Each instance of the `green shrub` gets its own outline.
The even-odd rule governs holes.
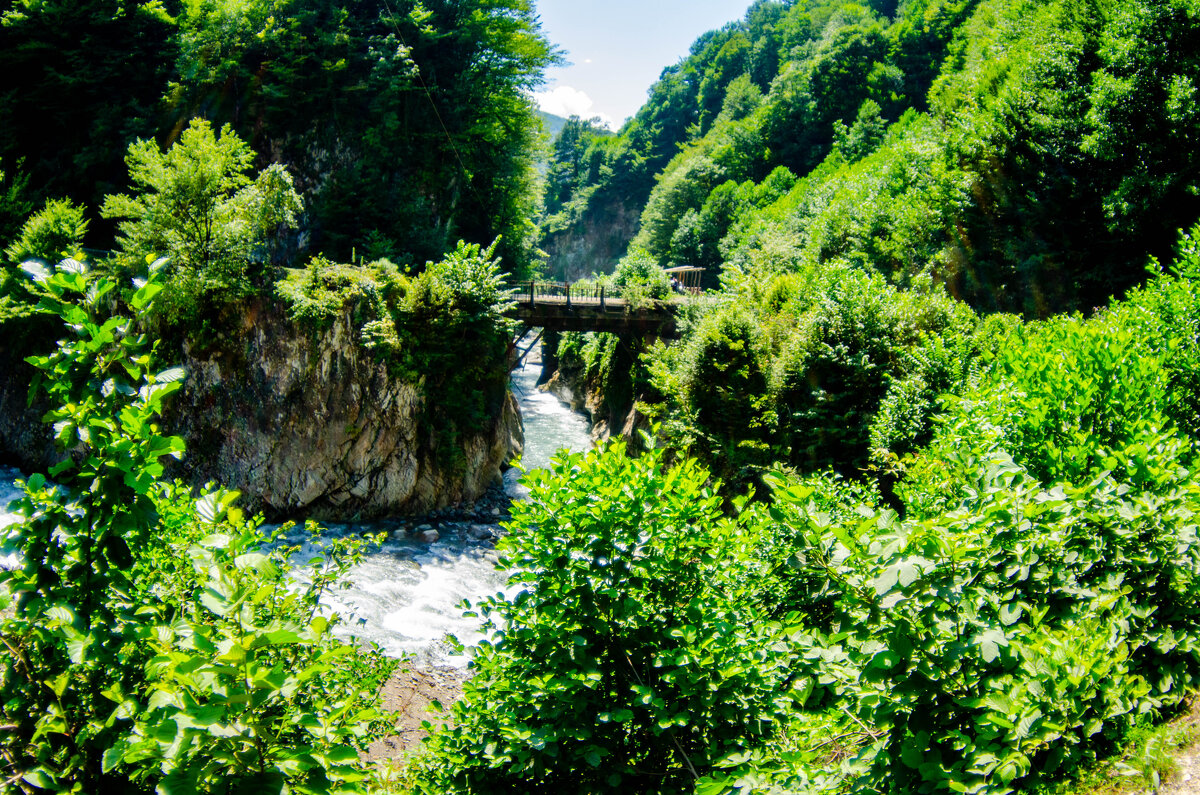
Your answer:
[[[77,254],[87,232],[88,223],[85,217],[85,209],[66,199],[58,200],[51,199],[46,202],[42,209],[28,219],[22,227],[16,240],[3,251],[9,265],[16,266],[27,260],[35,259],[52,262]]]
[[[48,200],[40,211],[26,219],[16,238],[3,252],[5,262],[0,265],[0,323],[37,314],[37,290],[19,270],[18,265],[29,260],[55,262],[62,258],[76,256],[87,232],[88,223],[84,216],[84,209],[67,200]],[[4,173],[0,172],[0,182]]]
[[[642,304],[650,300],[663,300],[670,296],[671,289],[669,279],[654,257],[642,248],[634,247],[619,262],[613,276],[613,282],[620,290],[620,294],[635,306]]]
[[[247,521],[231,506],[236,494],[207,489],[198,496],[161,482],[163,457],[183,454],[182,440],[162,433],[157,423],[164,401],[182,385],[183,370],[151,371],[154,349],[133,318],[107,313],[116,284],[112,277],[94,278],[82,262],[65,260],[53,271],[35,262],[24,267],[40,285],[40,309],[65,321],[67,338],[54,353],[30,358],[54,409],[46,415],[61,448],[71,453],[51,472],[58,484],[33,474],[14,508],[20,519],[6,530],[23,564],[0,574],[0,638],[8,653],[0,658],[0,716],[8,727],[0,740],[11,783],[47,791],[150,791],[363,792],[358,753],[378,725],[371,705],[388,666],[373,655],[335,641],[317,607],[321,592],[343,577],[362,543],[334,545],[310,586],[296,589],[286,577],[287,550],[266,553],[259,520]],[[129,308],[142,319],[160,290],[164,260],[158,260],[129,297]]]
[[[170,288],[160,299],[157,312],[166,323],[190,333],[229,306],[268,287],[275,279],[286,244],[286,231],[295,225],[303,207],[289,174],[279,165],[269,166],[252,179],[249,172],[255,153],[227,125],[215,134],[209,122],[194,118],[174,145],[164,153],[154,140],[140,140],[130,145],[126,161],[135,193],[107,196],[100,212],[104,218],[119,219],[120,264],[126,270],[139,268],[145,254],[166,252],[171,259]]]
[[[1141,460],[1136,451],[1152,449],[1160,435],[1174,427],[1168,415],[1170,384],[1160,356],[1146,346],[1146,336],[1124,322],[1124,312],[1113,312],[1088,321],[1070,317],[1016,328],[996,353],[988,368],[952,403],[945,426],[937,433],[929,449],[919,454],[911,463],[927,481],[930,470],[946,466],[963,444],[992,446],[1004,450],[1042,482],[1086,483],[1106,472],[1117,470],[1137,484],[1155,474],[1124,469]],[[927,488],[917,500],[922,511],[940,510],[944,499],[957,499],[948,490],[970,487],[956,478],[942,478],[943,488]],[[928,505],[924,500],[941,494]]]
[[[937,480],[955,476],[966,488],[938,512],[908,521],[861,506],[855,515],[826,510],[812,485],[775,480],[773,518],[796,542],[785,581],[812,589],[796,593],[801,633],[812,650],[800,654],[824,686],[810,701],[850,712],[864,729],[858,753],[847,770],[854,791],[878,791],[882,781],[890,791],[1010,793],[1020,778],[1062,775],[1096,737],[1118,738],[1143,713],[1178,704],[1195,685],[1200,666],[1198,544],[1194,521],[1200,490],[1185,467],[1190,445],[1162,436],[1128,456],[1116,473],[1079,484],[1042,485],[1001,450],[959,438],[948,469],[936,472]],[[1154,472],[1152,480],[1127,478],[1128,472]]]
[[[387,310],[383,297],[386,288],[376,276],[375,268],[354,265],[336,264],[321,256],[314,256],[303,269],[290,272],[287,277],[276,284],[276,290],[287,306],[289,316],[315,332],[326,329],[349,308],[355,308],[371,320]]]
[[[600,450],[555,458],[551,470],[528,473],[529,500],[514,504],[509,536],[502,541],[503,565],[512,567],[513,596],[489,599],[480,606],[494,634],[479,650],[462,701],[455,705],[452,726],[434,735],[418,774],[421,792],[692,792],[698,779],[772,734],[790,700],[783,647],[771,640],[776,628],[757,615],[744,582],[745,526],[720,515],[721,497],[707,483],[710,475],[690,460],[669,468],[660,449],[630,459],[621,443]]]
[[[410,279],[386,261],[372,266],[379,299],[374,319],[362,325],[362,340],[386,362],[394,374],[412,383],[422,382],[425,398],[420,428],[447,464],[460,465],[458,441],[462,433],[476,431],[498,415],[507,393],[507,356],[514,324],[505,315],[513,295],[494,256],[496,242],[486,249],[460,241],[455,250],[437,263],[428,263],[420,274]]]
[[[687,402],[692,411],[700,444],[698,452],[731,474],[746,465],[763,465],[775,425],[763,360],[764,354],[755,324],[749,315],[731,304],[704,319],[687,346],[683,375]]]
[[[5,245],[15,238],[21,226],[35,207],[29,196],[29,178],[27,174],[13,168],[11,162],[6,170],[0,160],[0,245]],[[25,161],[17,160],[18,169],[23,168]]]

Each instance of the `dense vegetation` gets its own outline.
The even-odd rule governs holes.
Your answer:
[[[1197,217],[1194,97],[1200,22],[1191,0],[1098,0],[1082,3],[1053,0],[920,0],[856,3],[841,0],[757,1],[742,20],[700,37],[688,58],[665,70],[646,103],[614,138],[582,133],[559,141],[551,167],[569,173],[571,190],[556,189],[546,230],[552,269],[610,270],[631,239],[664,264],[698,264],[727,279],[761,279],[808,264],[850,263],[905,285],[929,278],[980,308],[1043,314],[1065,308],[1092,308],[1142,280],[1141,258],[1168,255],[1176,231]],[[624,224],[625,238],[602,250],[586,246],[598,229],[640,214],[640,221]]]
[[[1174,275],[1164,275],[1090,319],[1073,316],[1031,323],[1008,320],[987,325],[989,344],[973,347],[940,419],[898,464],[889,508],[870,483],[778,470],[765,476],[759,502],[732,496],[691,458],[670,463],[659,448],[630,459],[622,442],[588,454],[560,456],[549,471],[530,474],[531,500],[515,512],[511,534],[502,541],[520,591],[480,606],[497,633],[482,649],[451,729],[437,734],[413,774],[420,792],[912,792],[1004,793],[1050,783],[1109,749],[1134,725],[1175,708],[1194,690],[1200,670],[1200,559],[1196,363],[1200,325],[1200,251],[1187,239]],[[747,410],[736,384],[707,398],[704,407]],[[742,327],[726,318],[720,332],[731,341]]]
[[[418,265],[441,256],[460,238],[483,245],[502,235],[500,252],[509,270],[527,267],[532,253],[533,166],[540,129],[526,94],[553,56],[526,0],[465,2],[240,0],[210,3],[202,0],[45,2],[7,0],[0,4],[0,171],[0,242],[6,242],[25,214],[48,198],[66,198],[94,209],[125,184],[122,156],[137,138],[173,145],[194,117],[205,118],[218,129],[227,123],[253,149],[258,169],[274,163],[286,167],[307,207],[295,243],[346,261],[353,252]],[[107,227],[95,224],[88,244],[108,249]]]
[[[54,482],[33,474],[14,507],[21,520],[5,530],[6,544],[20,552],[20,567],[0,572],[0,706],[5,726],[0,742],[5,787],[28,792],[352,792],[366,789],[357,760],[367,738],[383,724],[371,705],[394,663],[333,639],[331,620],[317,607],[322,592],[344,578],[364,541],[336,542],[315,559],[307,587],[288,580],[289,549],[263,547],[275,540],[234,507],[237,494],[207,487],[197,496],[189,487],[163,480],[163,458],[184,453],[181,439],[162,433],[157,423],[164,401],[180,387],[185,373],[177,367],[155,372],[151,339],[135,322],[161,292],[164,261],[158,261],[122,304],[130,314],[110,311],[119,283],[70,258],[52,270],[33,262],[26,266],[43,311],[61,318],[70,332],[55,352],[32,360],[50,400],[57,442],[73,454],[53,470]]]
[[[1048,786],[1185,702],[1200,676],[1200,447],[1200,226],[1178,237],[1200,214],[1196,147],[1200,5],[1194,0],[757,0],[743,19],[702,37],[616,136],[575,118],[561,128],[545,176],[543,240],[554,276],[599,273],[637,303],[667,295],[663,264],[701,264],[712,293],[681,312],[682,340],[669,344],[567,334],[557,351],[613,417],[634,403],[654,424],[634,456],[623,440],[533,473],[501,548],[515,588],[475,606],[492,628],[450,722],[403,771],[413,792],[1002,793]],[[4,245],[0,324],[7,335],[66,340],[31,358],[67,459],[52,477],[30,476],[10,535],[23,567],[0,574],[0,760],[5,781],[28,791],[357,792],[370,787],[356,753],[381,724],[370,704],[389,663],[334,641],[316,600],[346,569],[336,562],[296,590],[284,578],[285,554],[214,485],[197,494],[162,479],[163,458],[183,451],[156,419],[184,373],[159,363],[179,340],[217,348],[248,304],[270,301],[314,335],[348,312],[359,338],[395,373],[428,389],[427,433],[444,440],[489,416],[504,397],[505,278],[531,262],[534,121],[523,93],[552,55],[526,2],[97,2],[0,5],[0,240]],[[82,245],[113,249],[88,265]]]
[[[216,131],[206,120],[194,119],[165,153],[147,139],[130,144],[127,159],[132,192],[106,196],[100,214],[118,221],[115,249],[94,264],[97,272],[125,283],[160,252],[169,252],[163,281],[167,288],[139,321],[172,347],[186,343],[192,351],[240,354],[242,318],[252,305],[265,302],[295,322],[296,334],[318,334],[340,316],[349,315],[358,343],[373,352],[395,377],[424,388],[420,438],[450,468],[462,466],[460,438],[486,427],[502,412],[507,390],[506,360],[512,325],[503,315],[509,300],[497,240],[488,248],[461,240],[441,258],[418,267],[381,258],[338,265],[321,256],[310,257],[304,268],[295,268],[287,240],[300,222],[304,205],[287,170],[275,163],[254,174],[252,149],[228,126]],[[66,200],[50,200],[26,221],[4,253],[9,263],[0,274],[0,323],[24,351],[43,353],[47,336],[58,333],[39,305],[40,293],[17,266],[28,261],[48,263],[73,253],[77,258],[88,231],[87,209]]]
[[[698,456],[723,477],[747,482],[780,459],[810,472],[830,468],[856,478],[869,468],[888,494],[899,456],[927,440],[938,394],[957,390],[971,362],[1010,322],[996,310],[1041,318],[1062,310],[1092,311],[1145,280],[1147,255],[1169,260],[1179,230],[1199,216],[1200,174],[1188,139],[1197,129],[1189,87],[1200,77],[1194,46],[1200,33],[1200,8],[1193,2],[999,0],[874,3],[759,1],[740,20],[698,39],[690,56],[667,70],[636,117],[615,137],[599,137],[583,122],[557,142],[549,173],[565,176],[547,195],[546,233],[552,268],[608,268],[603,257],[571,261],[618,205],[641,216],[610,253],[655,263],[700,265],[718,296],[688,317],[683,344],[655,349],[633,366],[610,359],[613,342],[564,340],[563,368],[586,375],[598,403],[657,417],[670,444]]]
[[[631,356],[638,342],[604,335],[563,335],[559,367],[594,392],[592,403],[608,415],[635,407],[656,424],[639,459],[623,446],[558,460],[551,473],[533,475],[534,491],[505,542],[521,592],[481,606],[498,631],[455,713],[457,727],[436,737],[416,774],[423,791],[902,792],[1005,792],[1046,786],[1113,747],[1135,725],[1169,713],[1196,688],[1197,457],[1197,234],[1177,236],[1200,215],[1194,115],[1200,7],[1193,1],[760,2],[742,20],[698,39],[689,57],[665,71],[640,112],[614,137],[576,119],[561,132],[550,161],[543,230],[552,273],[573,277],[615,269],[649,284],[655,265],[700,264],[712,293],[681,316],[682,340]]]

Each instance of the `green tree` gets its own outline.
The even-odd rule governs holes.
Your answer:
[[[0,168],[0,246],[10,242],[35,206],[29,197],[29,177],[18,169],[24,163],[18,163],[18,168]]]
[[[551,215],[560,211],[576,189],[584,184],[592,176],[591,171],[598,150],[592,146],[593,141],[606,134],[598,125],[600,119],[584,120],[575,115],[567,120],[555,141],[548,165],[544,200],[544,214]]]
[[[587,454],[556,457],[550,470],[527,474],[529,500],[515,503],[512,527],[500,546],[517,595],[489,599],[479,607],[497,634],[480,648],[450,728],[435,735],[416,775],[420,792],[693,792],[699,778],[712,772],[724,758],[773,735],[791,694],[785,685],[786,660],[781,647],[768,641],[776,628],[759,617],[747,596],[744,525],[721,515],[721,501],[706,472],[692,460],[668,467],[661,449],[630,458],[621,442]]]
[[[670,293],[670,283],[666,274],[653,257],[643,249],[634,247],[619,263],[614,273],[613,283],[622,290],[622,294],[634,303],[648,299],[666,299]]]
[[[848,127],[842,122],[835,123],[835,148],[849,161],[853,162],[861,159],[875,149],[882,141],[887,124],[881,117],[879,104],[868,98],[860,108],[853,125]]]
[[[1104,173],[1107,191],[1102,200],[1105,221],[1119,238],[1131,239],[1125,248],[1131,254],[1147,250],[1166,260],[1177,229],[1191,223],[1200,211],[1200,160],[1192,143],[1200,132],[1200,11],[1191,0],[1138,1],[1112,4],[1109,18],[1100,33],[1098,57],[1101,63],[1092,80],[1086,119],[1088,128],[1082,148],[1096,159]]]
[[[251,179],[252,150],[227,126],[215,134],[207,121],[195,119],[176,143],[164,153],[153,140],[140,140],[130,146],[127,162],[136,193],[106,196],[102,216],[121,220],[119,243],[127,263],[138,261],[149,252],[168,252],[174,264],[168,314],[194,315],[205,296],[219,303],[241,298],[271,283],[282,246],[280,235],[295,224],[302,207],[289,175],[281,166],[270,166]]]
[[[20,317],[26,317],[38,313],[36,290],[18,268],[25,261],[55,262],[64,257],[72,257],[78,254],[88,227],[84,209],[66,200],[48,200],[41,210],[27,219],[12,244],[3,250],[4,261],[0,270],[0,322]]]
[[[16,0],[0,4],[0,159],[10,166],[24,158],[23,172],[29,175],[33,201],[66,196],[96,206],[104,193],[115,190],[124,176],[116,153],[123,151],[135,137],[152,135],[158,130],[160,102],[174,56],[175,21],[159,0]]]
[[[358,752],[379,725],[371,704],[391,667],[334,639],[328,631],[336,620],[319,611],[320,595],[346,574],[359,542],[332,545],[310,574],[310,585],[299,587],[287,577],[289,548],[268,550],[275,538],[261,532],[261,518],[247,519],[233,505],[237,494],[207,487],[200,493],[162,481],[163,458],[183,455],[183,443],[158,425],[165,401],[182,386],[183,369],[152,370],[155,345],[141,320],[162,291],[163,259],[155,262],[122,303],[134,316],[110,313],[118,282],[110,275],[95,276],[82,261],[68,259],[53,267],[28,262],[23,270],[38,283],[40,310],[63,321],[65,338],[49,355],[29,357],[53,408],[46,415],[63,456],[50,475],[30,475],[14,508],[18,520],[5,532],[20,554],[21,566],[0,572],[0,714],[7,729],[0,735],[0,764],[7,787],[16,784],[25,792],[185,791],[204,795],[242,791],[364,792]]]
[[[768,397],[768,381],[764,370],[761,338],[749,313],[731,306],[723,308],[703,321],[684,352],[683,379],[686,399],[699,442],[694,452],[720,472],[734,476],[742,467],[766,464],[767,447],[775,432],[775,416]]]
[[[87,233],[88,224],[83,207],[75,205],[69,200],[47,200],[41,210],[29,218],[21,229],[18,238],[3,251],[8,265],[17,266],[27,260],[35,259],[54,262],[77,253]]]

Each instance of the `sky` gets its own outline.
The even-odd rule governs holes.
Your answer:
[[[584,118],[599,116],[615,130],[645,102],[647,91],[665,67],[676,63],[688,54],[691,44],[703,33],[743,17],[752,0],[535,0],[543,30],[553,45],[564,51],[568,65],[547,70],[545,86],[534,95],[541,109],[559,116],[579,115]]]

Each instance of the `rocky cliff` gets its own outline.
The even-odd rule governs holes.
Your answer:
[[[288,321],[277,308],[262,302],[248,307],[239,333],[203,353],[185,344],[177,360],[189,373],[183,389],[173,398],[163,424],[186,440],[188,452],[175,473],[197,484],[212,480],[243,492],[242,507],[276,518],[309,516],[327,520],[350,520],[419,512],[479,497],[523,447],[520,416],[511,394],[498,395],[488,420],[481,427],[461,429],[451,445],[423,427],[427,397],[421,384],[399,380],[360,343],[350,310],[317,334]],[[11,462],[28,470],[44,469],[50,462],[49,436],[37,421],[41,411],[24,409],[29,373],[7,340],[0,347],[0,449]]]
[[[624,338],[613,335],[604,335],[610,343],[609,355],[590,365],[581,355],[577,345],[560,348],[558,335],[548,335],[543,348],[543,373],[539,383],[541,387],[571,406],[572,410],[586,414],[589,420],[592,438],[598,442],[616,436],[634,440],[638,431],[650,429],[647,420],[636,408],[638,398],[631,376],[637,359],[643,349],[645,341],[632,337]]]

